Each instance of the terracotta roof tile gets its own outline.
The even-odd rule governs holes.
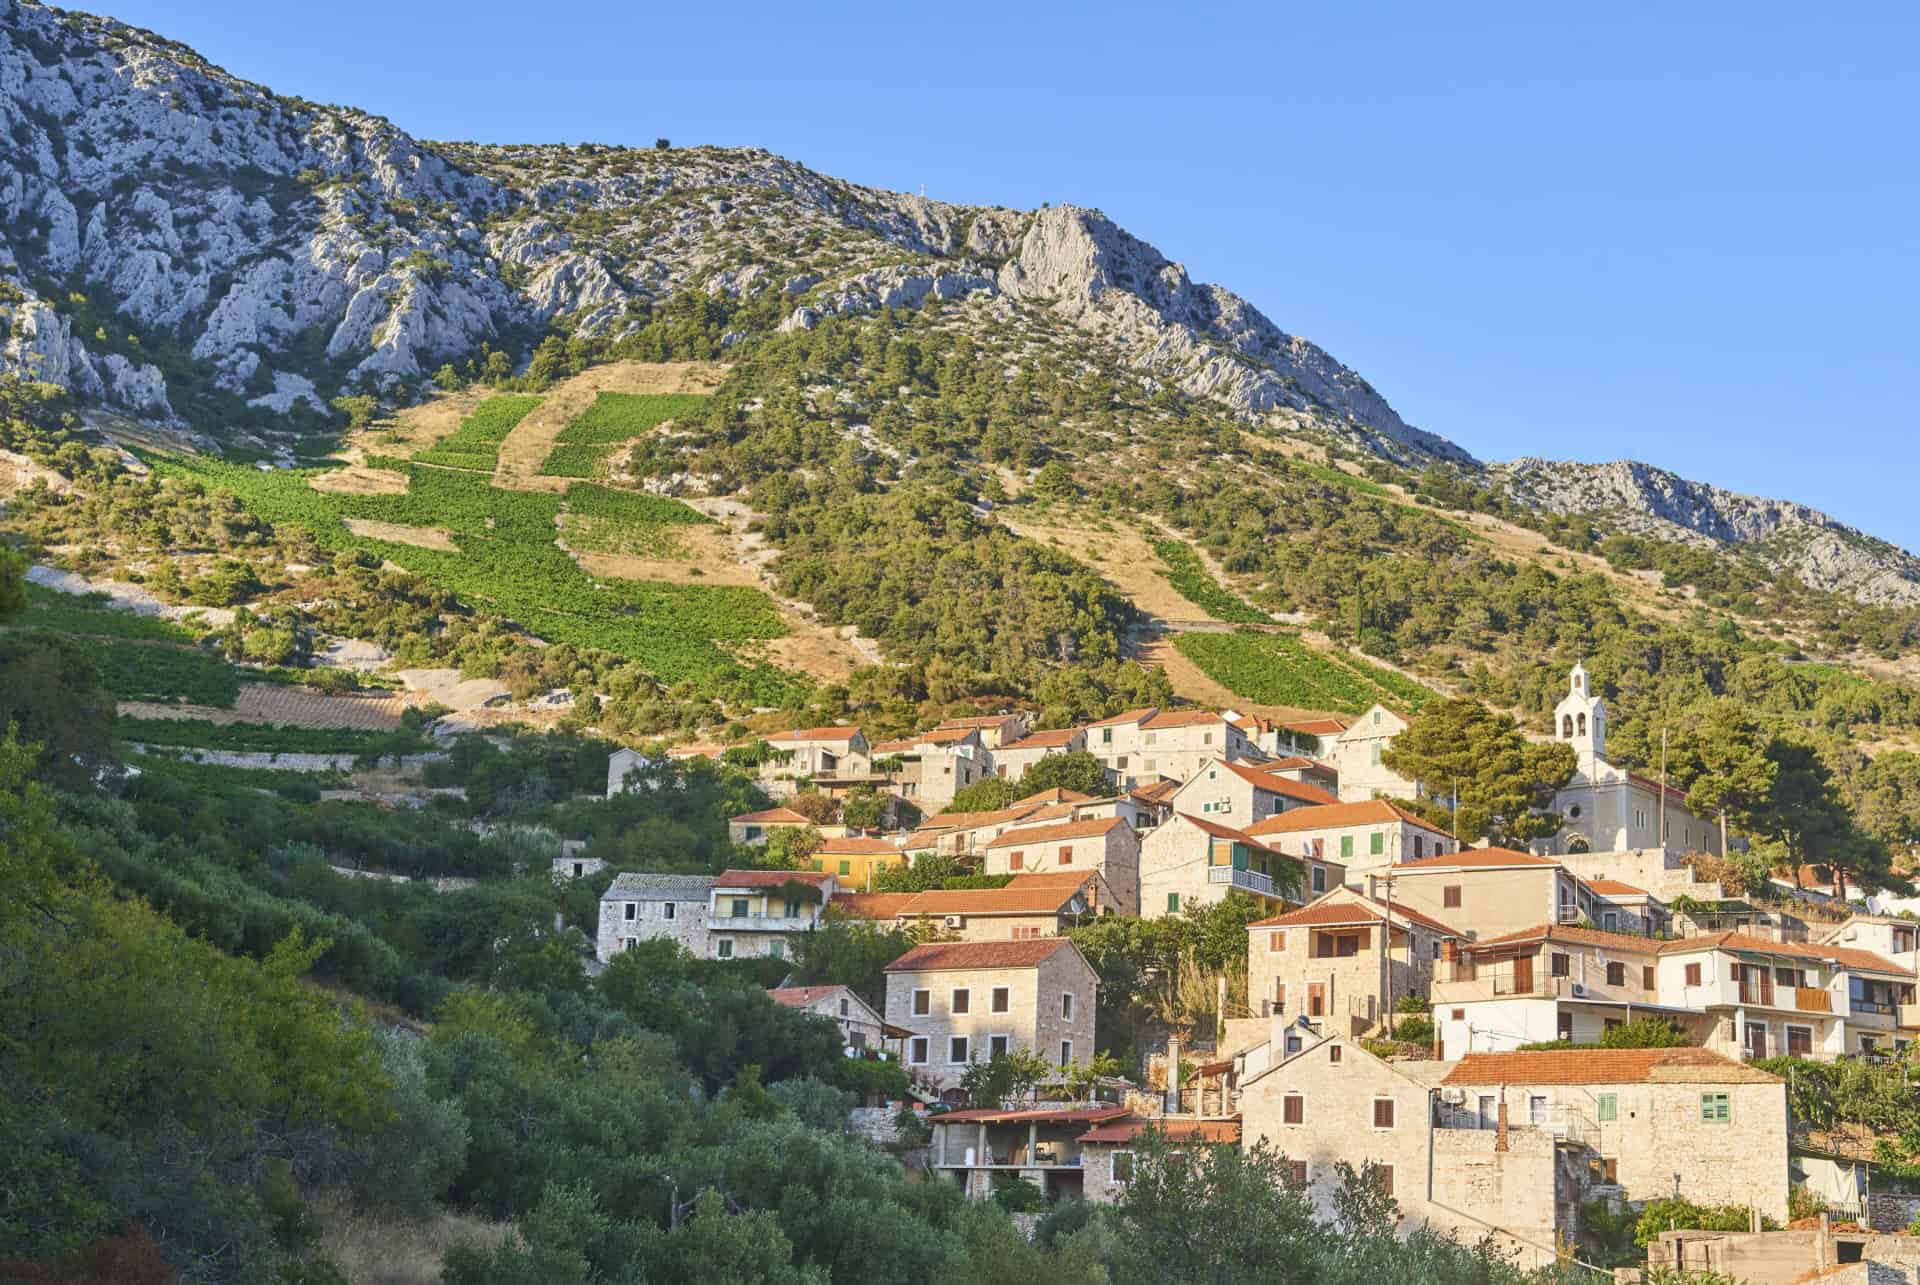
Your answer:
[[[1187,710],[1158,713],[1144,723],[1143,728],[1150,730],[1167,730],[1224,722],[1222,715],[1214,711]]]
[[[1096,879],[1096,872],[1090,869],[1082,870],[1057,870],[1037,872],[1024,872],[1013,876],[1006,887],[1011,888],[1070,886],[1080,887]]]
[[[1465,848],[1454,854],[1441,854],[1400,863],[1395,866],[1395,872],[1458,868],[1557,867],[1561,864],[1553,859],[1525,852],[1497,847]]]
[[[1310,805],[1322,806],[1339,804],[1338,796],[1319,787],[1278,776],[1259,767],[1217,760],[1221,765],[1257,788],[1294,799]]]
[[[735,816],[729,819],[735,823],[751,823],[755,822],[789,824],[811,824],[810,819],[795,810],[784,807],[777,807]]]
[[[1911,978],[1911,972],[1872,952],[1840,946],[1775,942],[1736,932],[1725,932],[1664,942],[1660,947],[1663,954],[1677,954],[1706,949],[1720,949],[1772,954],[1820,960],[1839,965],[1851,971],[1871,972]]]
[[[1010,750],[1033,750],[1065,747],[1083,734],[1079,728],[1065,728],[1030,732],[1019,739],[1002,745],[1002,752]]]
[[[1080,1143],[1118,1143],[1131,1142],[1149,1130],[1157,1130],[1170,1140],[1238,1144],[1242,1138],[1240,1120],[1182,1120],[1126,1118],[1101,1124],[1077,1138]]]
[[[1619,1049],[1550,1050],[1468,1054],[1441,1080],[1444,1085],[1480,1086],[1502,1084],[1529,1085],[1559,1084],[1570,1085],[1639,1083],[1783,1083],[1778,1078],[1704,1048],[1686,1047],[1663,1049]]]
[[[1348,889],[1337,889],[1304,907],[1249,924],[1249,930],[1274,927],[1319,926],[1336,926],[1352,924],[1377,924],[1387,917],[1386,902]],[[1391,911],[1393,920],[1401,924],[1417,924],[1449,937],[1465,939],[1465,934],[1429,916],[1401,904],[1394,904]]]
[[[885,972],[907,972],[1036,967],[1062,949],[1074,949],[1066,938],[1042,938],[1029,940],[946,943],[929,943],[916,947],[886,966]]]
[[[804,741],[848,741],[861,734],[861,728],[857,726],[834,726],[796,729],[772,735],[767,738],[769,742]]]
[[[931,1117],[931,1123],[1096,1123],[1128,1114],[1128,1108],[1117,1106],[1102,1106],[1089,1108],[1044,1107],[1008,1110],[996,1108],[959,1110]]]
[[[1158,714],[1158,707],[1144,707],[1138,709],[1130,710],[1114,716],[1089,723],[1087,727],[1095,727],[1119,725],[1129,723],[1142,723]]]
[[[1152,784],[1137,788],[1130,792],[1130,797],[1154,804],[1167,802],[1185,783],[1164,778]]]
[[[1620,881],[1609,879],[1594,879],[1584,881],[1589,890],[1601,896],[1618,897],[1651,896],[1647,890]]]
[[[991,841],[987,846],[989,851],[1001,848],[1050,843],[1105,835],[1116,828],[1127,829],[1126,823],[1118,817],[1104,817],[1053,825],[1045,825],[1009,830]]]
[[[1296,859],[1250,835],[1245,831],[1196,817],[1186,813],[1175,813],[1179,818],[1212,837],[1245,844],[1276,855],[1287,856],[1290,861]]]
[[[1256,836],[1398,822],[1416,825],[1433,834],[1445,836],[1443,831],[1389,800],[1373,799],[1362,801],[1291,809],[1251,825],[1248,832]]]
[[[1060,787],[1054,787],[1019,799],[1012,806],[1092,802],[1093,796]]]
[[[1284,729],[1303,734],[1320,736],[1337,735],[1347,730],[1351,724],[1344,719],[1331,718],[1283,722],[1279,725]]]
[[[858,836],[825,839],[815,855],[854,856],[902,856],[902,848],[882,839]]]
[[[1549,941],[1619,950],[1630,953],[1656,955],[1662,952],[1664,943],[1651,938],[1558,924],[1543,924],[1538,926],[1468,943],[1461,949],[1469,954],[1502,947]]]
[[[904,906],[919,894],[913,893],[839,893],[832,899],[831,908],[847,916],[865,919],[891,919],[896,917]]]
[[[853,995],[845,985],[829,985],[825,986],[812,986],[771,988],[765,993],[776,1002],[790,1008],[800,1008],[819,999],[832,997],[842,994]]]
[[[1062,885],[1009,887],[994,889],[935,889],[916,894],[895,913],[912,916],[927,915],[1058,915],[1080,892],[1079,886]]]

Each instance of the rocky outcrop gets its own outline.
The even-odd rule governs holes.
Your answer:
[[[1493,467],[1490,473],[1516,500],[1551,512],[1603,518],[1615,529],[1706,547],[1740,547],[1774,570],[1788,570],[1813,587],[1876,603],[1920,604],[1920,559],[1805,505],[1732,492],[1632,460],[1590,465],[1527,457]]]

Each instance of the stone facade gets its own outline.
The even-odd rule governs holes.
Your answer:
[[[1094,1053],[1097,976],[1072,943],[1061,938],[1036,941],[935,944],[919,947],[887,967],[886,1021],[917,1032],[907,1043],[908,1072],[938,1088],[956,1087],[970,1063],[989,1060],[995,1051],[1034,1048],[1053,1066],[1092,1060]]]
[[[576,878],[588,877],[606,868],[607,862],[602,859],[563,855],[552,860],[551,867],[551,877],[557,883]]]
[[[993,750],[994,774],[1017,782],[1040,760],[1052,754],[1080,752],[1086,748],[1086,733],[1084,729],[1072,728],[1032,733],[1016,740],[1004,742]]]
[[[879,1051],[890,1046],[882,1016],[848,987],[841,985],[810,987],[785,987],[772,989],[768,993],[776,1002],[833,1021],[840,1031],[843,1045],[857,1049]]]
[[[1486,939],[1593,914],[1593,896],[1581,888],[1579,880],[1553,860],[1532,854],[1501,849],[1467,849],[1455,854],[1428,857],[1393,867],[1393,899],[1441,920],[1471,937]]]
[[[1263,901],[1274,911],[1339,886],[1345,872],[1337,865],[1293,858],[1237,829],[1179,813],[1149,832],[1140,843],[1140,909],[1146,917],[1159,917],[1181,913],[1187,906],[1215,905],[1234,889]]]
[[[1323,805],[1337,800],[1319,786],[1264,772],[1258,768],[1214,758],[1201,764],[1172,797],[1172,812],[1242,829],[1289,809]]]
[[[637,941],[665,937],[673,940],[697,958],[707,958],[709,950],[707,920],[709,892],[715,881],[711,876],[662,875],[629,873],[618,876],[600,899],[596,954],[603,963]]]
[[[1459,846],[1450,836],[1385,798],[1290,810],[1247,827],[1247,832],[1259,841],[1293,855],[1340,863],[1350,877],[1402,863],[1456,852]]]
[[[1139,725],[1137,758],[1131,774],[1147,782],[1159,777],[1188,781],[1208,763],[1216,759],[1243,760],[1262,756],[1244,732],[1220,714],[1206,711],[1172,711],[1157,713]]]
[[[984,871],[989,874],[1047,873],[1062,871],[1098,871],[1112,892],[1118,914],[1140,913],[1140,842],[1131,826],[1118,816],[1040,825],[1015,825],[987,844],[984,854]]]
[[[1329,1033],[1359,1034],[1383,1019],[1391,1005],[1407,995],[1426,996],[1442,946],[1459,941],[1445,926],[1395,907],[1392,912],[1391,942],[1383,947],[1382,938],[1389,930],[1386,905],[1348,889],[1338,889],[1305,908],[1248,926],[1248,1003],[1257,1015],[1290,1019],[1304,1016]]]
[[[1409,725],[1406,719],[1378,704],[1361,714],[1359,719],[1334,739],[1331,760],[1339,775],[1339,798],[1344,802],[1357,802],[1375,798],[1412,799],[1417,796],[1417,786],[1384,766],[1382,757],[1394,738]]]

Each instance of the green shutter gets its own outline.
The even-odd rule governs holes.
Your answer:
[[[1617,1120],[1617,1095],[1610,1093],[1598,1095],[1598,1120],[1602,1122],[1610,1122]]]
[[[1180,910],[1180,898],[1178,893],[1170,892],[1167,896],[1167,910],[1169,914],[1177,914]]]
[[[1354,854],[1353,835],[1342,835],[1340,842],[1340,854],[1342,858],[1351,858]]]
[[[848,876],[851,874],[851,864],[850,860],[841,860],[838,864],[839,866],[838,871],[839,875]]]
[[[1701,1121],[1708,1123],[1729,1123],[1731,1116],[1729,1095],[1725,1093],[1702,1093],[1701,1098]]]
[[[1381,855],[1384,851],[1384,832],[1375,831],[1369,837],[1369,851],[1371,855]]]

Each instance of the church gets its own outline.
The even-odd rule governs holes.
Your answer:
[[[1569,674],[1569,691],[1555,710],[1555,739],[1571,744],[1578,760],[1575,775],[1555,797],[1554,808],[1565,821],[1562,831],[1540,846],[1546,856],[1666,847],[1676,852],[1721,853],[1721,835],[1717,819],[1697,817],[1687,806],[1685,793],[1610,763],[1605,756],[1606,715],[1603,701],[1593,690],[1585,664],[1576,664]]]

